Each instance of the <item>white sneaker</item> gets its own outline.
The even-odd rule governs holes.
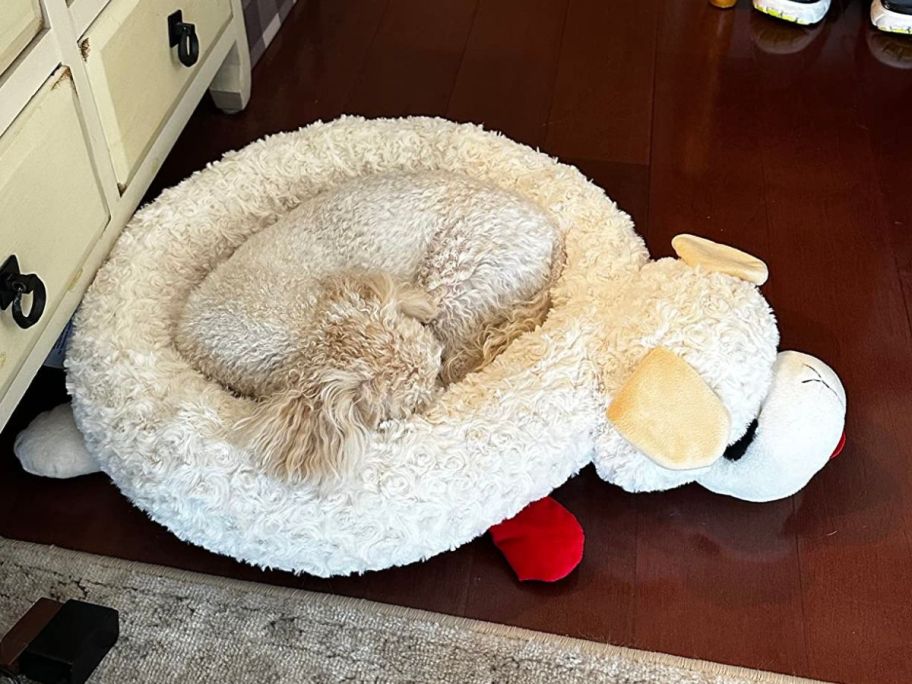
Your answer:
[[[830,6],[830,0],[753,0],[754,8],[764,13],[780,19],[802,25],[809,25],[817,23],[825,16]]]
[[[912,34],[912,0],[873,0],[871,5],[870,14],[871,21],[876,28],[882,31],[893,33]]]

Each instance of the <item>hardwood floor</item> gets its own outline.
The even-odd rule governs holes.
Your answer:
[[[784,25],[752,11],[744,0],[732,11],[718,11],[700,0],[436,0],[301,0],[254,73],[254,96],[246,112],[228,118],[203,101],[157,178],[148,198],[216,158],[261,136],[341,114],[386,115],[426,114],[479,122],[577,165],[633,216],[655,256],[670,254],[671,236],[687,230],[735,244],[765,258],[772,274],[765,292],[778,315],[783,345],[819,355],[840,372],[849,395],[848,446],[802,493],[786,501],[754,506],[691,487],[654,495],[629,495],[602,482],[588,469],[555,493],[578,517],[587,532],[586,558],[570,579],[550,587],[516,583],[491,543],[485,538],[425,563],[357,577],[326,580],[258,570],[185,544],[135,510],[102,475],[59,482],[24,475],[12,454],[12,437],[37,411],[64,400],[61,374],[43,370],[0,439],[0,535],[253,580],[328,591],[643,648],[838,681],[912,682],[912,436],[912,40],[879,35],[867,25],[867,3],[837,1],[823,24],[810,30]]]

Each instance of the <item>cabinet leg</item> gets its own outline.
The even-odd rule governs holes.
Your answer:
[[[244,109],[249,101],[251,88],[251,69],[248,45],[241,11],[240,2],[234,2],[235,15],[232,22],[236,37],[235,43],[231,48],[209,87],[209,91],[217,107],[223,111],[230,114],[236,113]]]

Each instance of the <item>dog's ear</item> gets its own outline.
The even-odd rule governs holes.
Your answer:
[[[395,295],[399,311],[403,314],[414,318],[423,323],[428,323],[437,315],[438,311],[437,305],[429,293],[419,287],[408,284],[403,284],[398,287]]]
[[[314,392],[316,396],[310,417],[311,429],[310,447],[313,471],[329,471],[334,477],[343,477],[351,473],[365,449],[370,432],[379,425],[380,415],[373,409],[374,403],[366,400],[367,381],[358,374],[348,370],[332,369],[321,374],[315,380]]]
[[[346,290],[366,299],[378,301],[382,304],[394,304],[399,312],[427,324],[438,314],[438,307],[429,293],[415,285],[403,282],[398,282],[386,271],[372,271],[348,275],[334,283],[336,290],[341,291]]]
[[[332,369],[299,386],[291,387],[262,402],[252,416],[238,427],[249,435],[248,446],[258,454],[260,463],[268,472],[287,480],[305,480],[319,486],[342,478],[351,473],[365,448],[370,431],[379,424],[379,416],[370,411],[363,395],[366,385],[362,377],[351,371]]]

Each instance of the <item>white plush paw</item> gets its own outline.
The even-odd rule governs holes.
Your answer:
[[[101,471],[96,462],[85,447],[83,436],[76,425],[70,404],[61,404],[53,409],[38,415],[27,427],[15,437],[14,452],[25,470],[33,475],[64,479]]]

